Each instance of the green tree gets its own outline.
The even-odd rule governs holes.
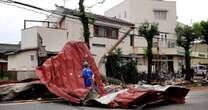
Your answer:
[[[193,26],[194,29],[200,37],[201,40],[208,45],[208,19],[207,21],[203,21],[194,23]]]
[[[138,31],[140,36],[144,37],[146,39],[147,43],[147,50],[148,66],[148,72],[147,79],[148,83],[150,83],[152,70],[152,65],[153,53],[152,55],[153,40],[154,36],[159,34],[158,25],[158,23],[153,23],[145,22],[140,25],[142,26],[139,26],[139,30]]]
[[[201,25],[202,31],[201,29],[201,34],[204,41],[208,46],[208,20],[206,21],[201,21],[200,25],[201,23]]]
[[[132,84],[134,84],[138,82],[138,71],[136,67],[137,63],[136,61],[135,61],[131,58],[123,58],[122,55],[121,49],[117,49],[116,51],[108,56],[107,55],[106,68],[106,72],[108,77],[116,78],[120,80],[125,83]]]
[[[108,56],[107,55],[106,68],[106,72],[107,76],[115,78],[121,79],[120,75],[121,76],[120,70],[121,71],[122,58],[122,54],[121,49],[117,49],[117,50]]]
[[[126,63],[127,64],[122,65],[121,69],[123,77],[123,80],[126,82],[124,83],[130,84],[134,84],[138,83],[139,76],[138,71],[136,66],[137,64],[137,62],[131,58],[129,59],[125,59],[127,60]]]
[[[185,53],[185,57],[186,71],[186,75],[187,73],[186,78],[188,80],[190,80],[191,76],[190,78],[190,72],[191,60],[190,53],[191,43],[194,42],[194,41],[198,36],[196,31],[191,27],[187,25],[186,26],[182,26],[178,24],[175,29],[175,30],[177,37],[177,42],[178,46],[182,47],[183,49],[184,47]]]

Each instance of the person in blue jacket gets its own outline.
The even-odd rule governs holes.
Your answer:
[[[86,88],[89,88],[93,86],[93,81],[94,75],[91,69],[90,68],[88,63],[86,62],[88,61],[84,61],[83,67],[84,66],[82,73],[82,76],[84,80],[84,84]]]

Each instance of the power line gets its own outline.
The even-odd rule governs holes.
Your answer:
[[[0,0],[0,3],[5,3],[3,4],[11,5],[13,3],[19,5],[25,6],[31,8],[42,11],[53,14],[60,16],[63,16],[74,19],[78,19],[75,17],[73,17],[66,14],[60,13],[58,13],[52,10],[49,10],[42,8],[32,5],[20,2],[11,0]]]
[[[1,1],[3,0],[0,0],[0,3],[7,5],[13,6],[18,8],[22,9],[33,12],[40,14],[42,14],[47,16],[49,15],[42,12],[39,12],[34,10],[23,7],[12,4],[4,2]]]
[[[52,16],[56,18],[61,18],[59,17],[58,16],[64,16],[68,18],[75,19],[80,19],[77,17],[73,17],[66,14],[58,13],[54,11],[50,10],[48,10],[41,8],[34,6],[26,4],[28,5],[23,5],[26,3],[18,3],[19,4],[17,5],[16,4],[15,6],[16,2],[15,3],[14,2],[10,2],[10,0],[9,1],[7,0],[8,1],[2,0],[0,0],[0,3],[5,4],[11,6],[18,7],[16,8],[24,9],[28,11],[34,12],[40,14],[42,14],[46,16]],[[49,13],[50,13],[50,15],[42,12],[36,11],[36,10],[38,10],[43,11]],[[81,23],[71,20],[67,20],[66,18],[66,21],[70,21],[76,23],[81,24]],[[23,6],[30,7],[28,8],[18,6],[18,5],[22,5]],[[35,10],[30,9],[29,8],[32,8],[33,8],[36,7],[35,9],[37,9]],[[12,3],[13,3],[14,3],[13,5]],[[56,14],[57,16],[55,16]]]

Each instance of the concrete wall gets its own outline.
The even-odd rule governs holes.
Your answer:
[[[35,50],[33,51],[29,51],[21,52],[17,54],[11,55],[8,56],[8,70],[11,71],[34,71],[38,64],[37,56],[37,52]]]
[[[167,39],[176,39],[176,36],[174,35],[175,31],[174,32],[177,23],[176,22],[176,2],[174,1],[147,0],[125,0],[125,1],[110,9],[105,12],[106,17],[107,16],[113,17],[117,16],[116,17],[124,12],[128,13],[126,18],[122,17],[120,18],[134,23],[135,23],[136,26],[138,26],[143,22],[147,21],[151,22],[155,22],[159,23],[159,31],[162,32],[166,32],[171,34],[167,34]],[[167,19],[165,20],[159,20],[155,19],[154,14],[154,10],[163,10],[167,11]],[[136,37],[135,42],[135,47],[146,47],[147,45],[146,41],[144,38]],[[164,44],[160,43],[160,46],[167,47],[167,43]],[[138,30],[135,30],[135,33],[137,34]]]
[[[35,48],[39,46],[38,45],[37,39],[38,41],[37,32],[37,28],[27,28],[29,29],[22,30],[21,37],[21,49]]]
[[[195,65],[201,64],[206,65],[208,65],[208,58],[192,58],[191,61],[192,66]]]
[[[120,18],[126,20],[133,23],[137,26],[138,26],[142,25],[140,24],[146,21],[159,23],[159,31],[168,33],[170,34],[166,34],[167,38],[166,42],[165,39],[163,40],[160,39],[158,44],[161,50],[163,50],[159,52],[163,55],[170,55],[172,54],[177,55],[178,53],[178,49],[176,45],[170,48],[168,45],[168,42],[173,42],[176,44],[176,36],[174,35],[175,31],[174,32],[177,23],[176,22],[176,2],[174,1],[153,0],[124,0],[123,2],[112,8],[106,11],[105,14],[107,16]],[[148,47],[147,46],[147,43],[145,39],[141,37],[135,36],[135,44],[134,49],[133,49],[135,54],[140,54],[140,55],[144,54],[144,48]],[[159,20],[155,18],[154,11],[156,10],[162,10],[167,11],[167,19],[163,20]],[[178,63],[180,59],[175,56],[173,58],[175,71],[179,70]],[[145,65],[139,65],[138,68],[140,71],[147,70],[147,64],[143,64]],[[120,17],[118,16],[121,15],[125,12],[127,13],[127,17],[126,18],[122,16]],[[157,54],[156,48],[155,46],[153,49],[153,53]],[[144,59],[139,59],[139,62],[144,62]],[[136,28],[135,33],[135,34],[139,34],[137,29]],[[152,43],[157,42],[157,39],[154,39]],[[154,36],[157,37],[161,37],[159,36]]]
[[[35,71],[35,69],[38,65],[37,52],[34,50],[30,50],[32,51],[28,51],[17,53],[19,54],[9,55],[8,58],[8,71],[12,72],[16,74],[16,79],[18,80],[22,80],[30,78],[34,78],[37,77]]]
[[[196,65],[201,64],[208,65],[208,45],[200,43],[196,43],[192,46],[191,50],[192,52],[192,56],[194,56],[191,61],[192,65]]]
[[[45,46],[47,51],[58,52],[62,49],[65,44],[65,43],[69,41],[69,37],[66,31],[66,30],[59,29],[55,29],[47,28],[40,27],[36,29],[38,30],[37,31],[40,35],[43,41],[42,45]]]
[[[21,49],[25,49],[34,48],[38,47],[38,37],[39,35],[42,39],[42,45],[45,46],[47,51],[58,52],[61,50],[66,42],[70,40],[68,38],[69,36],[66,31],[67,30],[60,29],[56,29],[41,27],[32,27],[27,29],[26,29],[22,31],[22,32]]]
[[[160,31],[167,32],[174,32],[174,29],[176,25],[176,3],[175,1],[151,0],[125,0],[125,1],[118,5],[112,8],[105,12],[105,15],[113,17],[118,15],[118,14],[123,12],[124,10],[126,11],[128,16],[126,20],[127,20],[136,24],[137,25],[138,25],[142,22],[146,21],[153,22],[158,22],[159,24]],[[154,17],[154,10],[163,10],[167,11],[167,19],[165,20],[156,20]],[[122,18],[123,20],[123,17]]]
[[[91,52],[94,56],[96,62],[98,65],[98,61],[99,63],[101,57],[117,42],[119,38],[120,38],[124,35],[123,33],[119,33],[119,35],[118,39],[114,39],[99,37],[94,36],[94,25],[92,24],[89,25],[90,31],[90,40]],[[67,32],[68,36],[68,40],[71,41],[84,41],[83,33],[82,24],[78,18],[76,19],[66,18],[64,22],[64,27],[63,27]],[[124,32],[125,32],[130,28],[127,26],[118,24],[114,23],[116,24],[105,22],[104,22],[96,20],[94,24],[104,26],[114,27],[119,28],[119,31]],[[122,48],[123,54],[129,54],[133,51],[131,46],[130,45],[130,37],[128,36],[118,47],[118,48]],[[50,16],[46,19],[50,21],[53,20],[56,20],[53,22],[57,22],[62,18],[57,19],[53,19],[55,18],[52,16]],[[93,44],[99,44],[104,45],[104,47],[96,46]]]
[[[37,38],[41,37],[42,39],[42,45],[45,46],[46,50],[49,51],[54,52],[58,52],[62,49],[66,42],[71,41],[84,41],[83,34],[82,26],[81,22],[77,19],[66,18],[64,22],[64,29],[55,29],[56,27],[54,24],[54,29],[50,28],[42,27],[33,27],[23,30],[22,31],[22,36],[21,49],[35,48],[38,47],[38,43],[39,39]],[[17,75],[19,79],[23,79],[27,77],[34,76],[31,71],[34,71],[37,65],[38,60],[37,59],[36,51],[28,51],[26,52],[21,52],[14,55],[10,55],[8,59],[9,59],[9,61],[8,70],[13,71],[17,71],[17,74],[21,74],[24,76],[19,76]],[[118,39],[114,39],[99,37],[94,36],[94,25],[91,24],[89,25],[91,34],[90,37],[91,52],[93,55],[97,64],[100,61],[101,57],[125,34],[123,33],[119,33],[119,35]],[[122,48],[123,54],[129,54],[133,51],[131,46],[130,45],[130,37],[128,36],[118,47],[118,48]],[[107,22],[95,21],[95,24],[119,28],[119,31],[125,32],[128,31],[129,27],[124,25],[108,23]],[[50,21],[59,22],[59,18],[53,16],[49,16],[47,20]],[[34,61],[30,61],[30,55],[35,55],[35,57]],[[97,46],[94,44],[103,45],[105,46],[103,47]],[[27,74],[27,71],[29,76],[26,76],[22,74]]]
[[[38,78],[38,76],[37,76],[35,71],[17,71],[17,80],[24,80],[30,78]]]
[[[191,51],[201,52],[206,53],[208,52],[208,45],[199,43],[197,43],[193,45],[191,49]]]
[[[104,13],[106,16],[115,17],[121,19],[123,19],[127,21],[132,21],[132,12],[129,10],[131,9],[130,6],[130,2],[128,2],[132,0],[124,0],[124,1],[117,5],[111,8]]]

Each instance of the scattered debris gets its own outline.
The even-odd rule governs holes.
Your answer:
[[[124,89],[121,89],[121,87],[114,88],[113,87],[114,91],[109,93],[105,95],[88,101],[87,104],[92,106],[95,105],[101,107],[120,108],[131,108],[136,106],[137,107],[144,107],[153,104],[160,103],[165,101],[175,103],[181,104],[185,103],[185,96],[188,94],[189,90],[188,88],[177,86],[164,86],[154,85],[156,86],[148,85],[132,85]]]
[[[85,105],[86,106],[108,107],[113,108],[141,108],[149,105],[154,104],[160,103],[166,101],[174,103],[185,103],[185,98],[189,91],[187,88],[179,86],[174,86],[170,85],[168,86],[152,85],[142,84],[142,83],[134,85],[125,85],[121,83],[120,85],[109,85],[104,87],[98,70],[93,57],[87,47],[83,42],[68,42],[64,47],[62,51],[56,56],[50,58],[45,61],[43,65],[37,68],[37,73],[41,81],[37,80],[31,79],[18,82],[19,81],[14,81],[2,82],[0,86],[0,100],[5,101],[5,100],[28,99],[35,99],[40,101],[47,97],[55,97],[59,96],[72,103]],[[84,83],[81,77],[83,59],[87,60],[95,76],[95,81],[98,87],[95,87],[90,89],[84,87]],[[178,81],[180,85],[183,81]]]
[[[54,98],[58,97],[56,96],[50,92],[48,90],[46,86],[39,81],[30,81],[32,82],[19,83],[19,82],[17,83],[13,83],[0,85],[0,101],[7,101],[22,100],[26,100],[47,98]]]

